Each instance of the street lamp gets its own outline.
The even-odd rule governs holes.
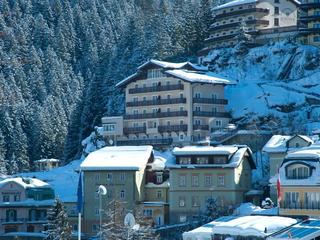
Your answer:
[[[102,195],[106,195],[107,193],[107,189],[102,185],[101,184],[98,188],[97,194],[98,192],[99,196],[99,229],[100,235],[99,233],[100,237],[99,236],[100,240],[102,239],[102,231],[101,233],[102,229]]]

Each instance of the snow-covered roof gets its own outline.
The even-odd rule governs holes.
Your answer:
[[[221,9],[230,7],[235,6],[241,5],[245,4],[256,3],[259,1],[257,0],[236,0],[229,2],[218,6],[211,9],[213,10],[213,11]]]
[[[251,203],[247,202],[248,203],[241,203],[241,205],[237,208],[235,209],[234,214],[235,215],[241,216],[256,215],[277,215],[278,213],[278,208],[274,207],[275,208],[264,209]]]
[[[286,155],[285,159],[319,159],[320,157],[320,148],[316,149],[310,148],[304,148],[304,149],[293,152],[290,153]]]
[[[177,156],[182,155],[206,155],[210,154],[215,155],[229,155],[235,153],[238,149],[238,147],[234,146],[220,146],[216,147],[210,146],[186,146],[181,148],[179,147],[175,147],[172,152],[173,154]]]
[[[12,182],[17,184],[21,186],[25,189],[30,188],[49,188],[50,186],[49,184],[38,179],[34,178],[26,178],[17,177],[13,178],[8,178],[4,180],[0,181],[0,187],[2,187],[7,184]]]
[[[154,151],[154,161],[148,165],[151,165],[153,171],[160,171],[164,170],[167,166],[174,163],[175,162],[175,158],[172,154],[171,151],[162,152],[156,151]]]
[[[206,74],[193,71],[178,69],[174,69],[176,70],[167,70],[166,73],[170,75],[181,79],[192,83],[201,83],[220,84],[226,84],[224,85],[230,84],[234,84],[231,81],[220,77],[215,76],[211,76]]]
[[[94,152],[90,153],[80,166],[82,170],[86,171],[95,170],[130,170],[137,171],[143,169],[146,165],[151,155],[153,150],[153,146],[116,146],[114,147],[105,147]]]
[[[292,148],[288,149],[287,143],[293,139],[297,137],[299,137],[305,141],[311,144],[313,143],[313,140],[307,136],[303,135],[296,135],[292,136],[282,135],[273,135],[269,141],[264,145],[263,150],[264,152],[273,153],[277,153],[286,152],[289,150],[293,150]]]
[[[183,240],[189,239],[193,240],[202,239],[211,239],[212,235],[217,234],[236,236],[248,236],[265,237],[280,230],[281,230],[298,222],[295,219],[286,217],[270,216],[244,216],[240,217],[231,216],[227,217],[222,217],[215,220],[191,231],[183,233]]]
[[[42,159],[34,161],[34,163],[50,162],[60,162],[60,160],[58,159]]]
[[[163,68],[165,68],[178,69],[183,67],[187,65],[188,63],[189,65],[189,62],[175,63],[163,61],[152,59],[151,60],[145,63],[138,67],[138,69],[140,69],[151,63]]]

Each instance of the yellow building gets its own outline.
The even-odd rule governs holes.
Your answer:
[[[174,223],[179,222],[184,222],[197,218],[206,211],[207,200],[210,199],[214,200],[218,208],[223,209],[230,209],[244,201],[245,193],[249,191],[251,187],[251,171],[255,168],[255,164],[252,158],[251,150],[245,146],[221,146],[217,147],[205,146],[188,146],[181,148],[174,148],[173,153],[176,157],[176,162],[170,166],[170,222]]]
[[[315,145],[310,147],[290,153],[286,156],[282,164],[279,172],[281,185],[281,193],[282,199],[280,205],[280,209],[279,213],[282,215],[299,216],[308,216],[318,218],[320,217],[320,188],[319,179],[320,167],[319,163],[320,155],[320,145]]]
[[[117,87],[123,88],[125,92],[126,106],[124,116],[107,116],[102,118],[102,124],[104,128],[104,135],[109,144],[126,145],[143,145],[150,144],[154,146],[184,145],[204,139],[209,136],[212,131],[225,127],[228,123],[230,119],[230,114],[224,109],[228,102],[224,97],[224,86],[232,83],[229,80],[207,75],[204,69],[187,62],[183,63],[172,63],[154,60],[150,60],[138,68],[136,73],[130,76],[117,84]]]
[[[302,0],[301,3],[301,10],[300,23],[301,21],[300,28],[300,32],[302,36],[303,43],[308,44],[317,45],[315,46],[320,46],[320,2],[317,0]]]
[[[314,142],[308,136],[302,135],[295,135],[291,136],[283,135],[274,135],[265,145],[262,150],[268,155],[269,161],[269,174],[270,178],[271,178],[270,182],[272,182],[270,188],[270,198],[275,202],[277,202],[277,194],[275,182],[273,179],[276,178],[277,173],[279,168],[285,157],[289,152],[298,150],[304,147],[310,146]]]
[[[145,194],[144,190],[145,180],[145,170],[147,163],[153,161],[153,148],[150,146],[142,146],[136,147],[124,146],[122,147],[106,147],[89,154],[80,166],[83,173],[84,182],[83,187],[84,191],[83,230],[84,233],[92,236],[98,233],[99,229],[99,196],[97,191],[99,186],[102,185],[107,189],[107,194],[102,197],[102,215],[103,223],[106,223],[106,209],[109,209],[111,200],[116,200],[121,203],[122,209],[120,209],[121,215],[119,218],[124,218],[125,214],[133,211],[136,206],[144,201]]]
[[[285,39],[290,37],[294,37],[297,33],[297,14],[299,5],[299,1],[293,0],[235,0],[213,8],[213,22],[210,28],[210,36],[205,41],[207,47],[198,54],[204,56],[211,49],[221,47],[228,47],[233,46],[238,43],[243,34],[246,32],[249,43],[258,44],[264,44],[271,40]]]

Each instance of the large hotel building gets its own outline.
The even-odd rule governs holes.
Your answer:
[[[224,109],[228,102],[224,97],[224,87],[232,83],[228,80],[213,76],[207,75],[206,71],[188,62],[184,63],[172,63],[154,60],[150,60],[138,68],[136,73],[130,76],[116,85],[124,89],[126,102],[125,114],[122,116],[108,116],[102,118],[102,124],[104,128],[104,136],[109,144],[120,145],[141,145],[150,144],[155,146],[184,145],[203,140],[209,137],[211,132],[217,129],[221,129],[227,125],[230,119],[230,114]]]

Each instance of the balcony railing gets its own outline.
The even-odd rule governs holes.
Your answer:
[[[233,23],[223,24],[216,26],[211,26],[210,29],[211,30],[213,31],[237,27],[241,25],[241,22],[235,22]],[[251,19],[253,20],[248,20],[244,22],[248,25],[254,24],[257,25],[269,25],[269,21],[267,20]]]
[[[159,105],[176,104],[186,103],[186,98],[171,98],[173,99],[168,99],[150,100],[141,101],[127,102],[126,105],[128,107],[144,106],[155,105]]]
[[[209,129],[209,125],[193,125],[193,130],[203,130],[208,131]]]
[[[196,103],[212,104],[219,104],[226,105],[228,104],[228,100],[224,99],[220,99],[208,98],[193,98],[193,102]]]
[[[303,33],[320,33],[320,28],[300,28],[299,31]]]
[[[310,8],[314,8],[318,7],[319,9],[320,3],[318,2],[310,2],[308,3],[302,3],[300,4],[300,8],[305,9]]]
[[[300,21],[305,22],[311,21],[315,21],[320,20],[320,15],[309,15],[307,16],[302,16],[300,17]],[[318,4],[320,5],[320,3]],[[318,7],[320,8],[320,6]]]
[[[187,131],[188,127],[186,124],[181,124],[183,125],[175,125],[159,126],[158,129],[159,132],[172,132]]]
[[[230,12],[220,13],[222,14],[216,14],[214,18],[215,20],[215,21],[221,18],[229,17],[233,16],[237,16],[242,14],[255,13],[260,13],[267,14],[269,13],[269,9],[257,8],[252,8],[248,9],[244,9]]]
[[[154,113],[136,114],[128,114],[124,115],[124,119],[139,119],[156,118],[160,118],[173,117],[186,116],[188,115],[187,111],[174,111],[170,112],[158,112]]]
[[[164,138],[160,139],[141,139],[123,140],[117,141],[117,144],[120,145],[155,145],[163,145],[161,146],[171,145],[173,141],[172,138]]]
[[[182,90],[184,89],[184,85],[182,84],[176,84],[174,85],[160,85],[148,87],[135,88],[129,89],[129,93],[132,94],[141,93],[154,92],[165,91],[178,90]]]
[[[125,134],[131,134],[142,133],[146,133],[146,127],[127,127],[129,128],[124,128],[123,131]]]
[[[194,116],[207,117],[214,117],[229,118],[231,117],[229,113],[225,112],[217,112],[201,111],[194,111],[193,114]]]
[[[308,210],[316,210],[320,211],[320,202],[312,202],[307,203],[299,201],[297,202],[289,202],[285,201],[280,203],[280,207],[283,209],[292,209],[301,210],[299,209]]]
[[[236,34],[228,34],[220,36],[214,37],[212,37],[205,39],[205,42],[209,42],[220,41],[224,41],[230,39],[232,39],[239,35],[238,33]]]

